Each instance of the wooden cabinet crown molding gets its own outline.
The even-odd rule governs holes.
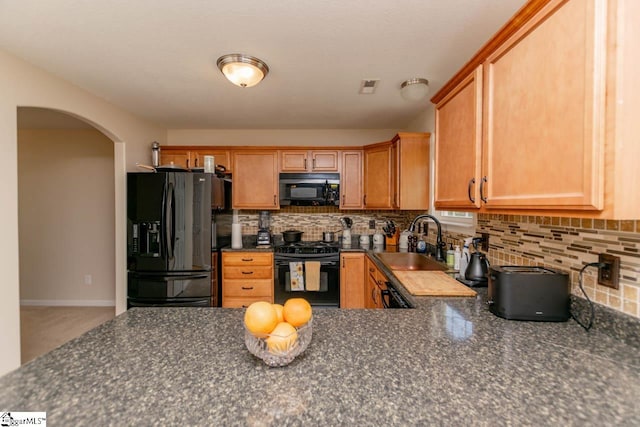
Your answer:
[[[487,57],[494,52],[519,30],[527,22],[537,15],[551,0],[530,0],[484,45],[435,95],[431,98],[431,102],[435,104],[441,102],[443,98],[473,72],[478,66],[483,64]]]

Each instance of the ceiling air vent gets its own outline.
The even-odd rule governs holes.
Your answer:
[[[376,89],[379,82],[379,79],[371,79],[367,80],[362,80],[359,92],[361,94],[374,94]]]

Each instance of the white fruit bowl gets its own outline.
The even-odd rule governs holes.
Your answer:
[[[261,359],[266,364],[273,367],[286,366],[291,362],[308,347],[312,337],[312,329],[313,317],[306,324],[296,329],[296,332],[290,335],[297,335],[297,337],[276,337],[279,341],[277,345],[272,344],[270,349],[268,342],[271,335],[269,333],[264,337],[258,338],[245,328],[245,344],[250,353]]]

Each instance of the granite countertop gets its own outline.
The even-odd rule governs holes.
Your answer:
[[[482,289],[476,298],[440,298],[414,297],[416,310],[369,310],[315,309],[313,339],[306,351],[285,368],[269,368],[245,349],[241,309],[205,308],[135,308],[47,354],[0,378],[0,409],[12,411],[46,411],[51,425],[110,425],[114,424],[169,425],[612,425],[640,425],[640,348],[596,328],[587,333],[576,322],[548,323],[510,321],[494,316],[485,308],[486,293]]]

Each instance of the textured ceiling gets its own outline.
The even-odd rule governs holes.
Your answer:
[[[408,78],[423,77],[430,81],[430,97],[524,4],[524,0],[276,0],[272,1],[254,0],[219,1],[215,0],[20,0],[0,0],[0,48],[67,80],[131,112],[171,129],[188,128],[357,129],[402,128],[427,107],[429,101],[409,102],[400,97],[399,85]],[[242,89],[229,83],[215,67],[216,58],[227,53],[244,53],[259,57],[270,66],[270,74],[257,87]],[[358,95],[361,79],[381,79],[375,95]]]

